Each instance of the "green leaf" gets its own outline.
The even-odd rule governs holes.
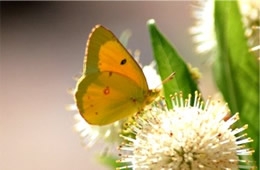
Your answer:
[[[102,156],[98,156],[98,161],[102,164],[106,166],[112,170],[116,170],[114,169],[121,167],[125,167],[129,165],[126,163],[119,163],[116,161],[120,159],[119,158],[115,156],[109,155],[100,155]],[[131,170],[131,168],[125,168],[123,169],[130,170]]]
[[[168,77],[171,73],[176,72],[175,76],[172,80],[168,82],[163,85],[166,101],[168,108],[172,108],[172,104],[169,96],[177,92],[177,93],[181,91],[183,92],[184,97],[187,97],[189,93],[190,94],[194,94],[195,91],[199,91],[196,83],[192,78],[187,65],[180,56],[177,52],[164,36],[162,35],[158,29],[155,24],[155,21],[152,19],[148,21],[148,26],[150,34],[153,51],[154,57],[157,63],[158,69],[158,71],[160,75],[162,80],[163,80]]]
[[[238,6],[237,1],[215,1],[215,27],[218,47],[217,48],[217,56],[214,65],[214,72],[215,80],[219,89],[228,103],[232,113],[239,112],[241,121],[240,125],[245,124],[249,125],[247,132],[250,137],[255,141],[249,145],[255,149],[254,157],[258,164],[259,161],[259,88],[259,68],[257,59],[250,53],[247,43],[247,39],[244,35],[244,31]]]

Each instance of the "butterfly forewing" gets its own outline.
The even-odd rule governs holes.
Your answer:
[[[92,30],[92,32],[89,37],[88,43],[87,44],[86,55],[85,70],[85,74],[89,74],[97,72],[105,72],[105,71],[118,73],[133,80],[138,86],[146,91],[148,91],[147,83],[144,75],[141,69],[137,63],[129,53],[117,39],[112,32],[102,26],[98,25]]]

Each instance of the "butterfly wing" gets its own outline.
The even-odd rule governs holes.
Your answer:
[[[81,78],[77,88],[76,97],[77,105],[81,114],[84,118],[89,124],[98,125],[105,125],[121,119],[136,112],[142,108],[143,106],[145,91],[141,88],[132,80],[127,77],[121,75],[121,74],[109,72],[103,72],[99,73],[92,73],[86,77],[84,76]]]
[[[148,92],[148,86],[144,75],[141,69],[137,63],[129,53],[113,34],[112,32],[100,25],[97,25],[92,31],[89,37],[87,44],[85,60],[84,69],[84,73],[86,75],[98,72],[104,72],[106,71],[121,74],[121,75],[129,78],[135,82],[138,86]]]

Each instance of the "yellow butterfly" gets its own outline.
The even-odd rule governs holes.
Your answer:
[[[95,125],[104,125],[109,124],[138,112],[153,101],[159,94],[160,90],[157,89],[149,90],[146,79],[141,69],[137,63],[129,53],[123,46],[111,31],[100,25],[96,25],[92,30],[88,38],[85,57],[83,74],[77,84],[75,96],[76,103],[80,113],[85,120],[90,124]]]

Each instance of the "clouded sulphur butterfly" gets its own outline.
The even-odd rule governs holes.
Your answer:
[[[141,68],[129,53],[114,35],[112,32],[100,25],[95,26],[90,34],[88,39],[83,69],[83,74],[77,83],[75,97],[76,103],[80,113],[85,120],[90,124],[97,125],[104,125],[109,124],[138,112],[153,101],[159,94],[160,90],[155,89],[149,90],[146,80]]]

